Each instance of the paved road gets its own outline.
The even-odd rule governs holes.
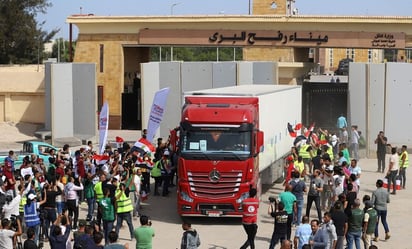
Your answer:
[[[170,197],[159,197],[151,196],[147,202],[143,206],[142,213],[150,216],[152,220],[156,235],[153,241],[153,248],[158,249],[172,249],[179,248],[180,240],[182,233],[181,224],[181,220],[176,211],[176,193],[172,191]],[[192,226],[200,233],[201,243],[200,249],[226,249],[239,248],[245,240],[246,236],[239,219],[227,218],[191,218]],[[411,192],[412,187],[399,191],[396,196],[391,196],[391,201],[388,212],[389,216],[388,221],[392,237],[387,241],[383,240],[384,233],[381,225],[380,230],[381,241],[375,244],[381,249],[412,249],[412,245],[408,239],[412,235],[412,231],[410,227],[412,223],[412,216],[410,212],[412,203]],[[273,219],[267,215],[268,202],[267,200],[269,196],[278,195],[281,191],[281,184],[275,184],[267,189],[261,197],[261,205],[259,211],[259,226],[256,241],[256,249],[269,248],[270,239],[273,229]],[[375,180],[384,176],[380,173],[375,173],[376,160],[370,159],[363,159],[359,162],[362,169],[360,199],[365,194],[370,194],[375,188]],[[125,243],[129,243],[130,248],[135,248],[135,241],[129,241],[127,225],[125,223],[120,232],[120,242]],[[85,217],[86,205],[83,204],[81,210],[81,217]],[[133,220],[135,227],[139,225],[138,220]],[[313,209],[311,213],[313,219],[315,214]]]

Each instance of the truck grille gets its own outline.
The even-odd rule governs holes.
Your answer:
[[[191,191],[194,195],[198,197],[202,197],[212,199],[218,199],[232,197],[238,192],[243,176],[242,172],[219,172],[220,178],[218,181],[214,182],[210,179],[210,172],[188,172],[188,180],[190,187]]]

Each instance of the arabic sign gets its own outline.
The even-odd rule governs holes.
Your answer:
[[[385,48],[404,49],[406,36],[405,33],[387,33],[365,32],[349,32],[327,31],[287,31],[277,30],[273,31],[267,30],[254,31],[238,30],[164,30],[147,29],[140,30],[138,43],[141,45],[179,45],[202,46],[238,46],[249,47],[262,46],[295,47],[312,47],[335,48]]]
[[[392,48],[396,47],[396,40],[393,34],[387,33],[377,33],[371,43],[371,46],[375,48],[375,47],[384,48]]]
[[[246,41],[248,44],[252,45],[259,41],[280,42],[283,44],[298,42],[304,42],[313,43],[319,45],[323,43],[327,43],[329,39],[327,35],[324,36],[318,35],[318,37],[314,37],[312,32],[308,32],[307,37],[299,37],[297,32],[290,34],[279,31],[272,36],[258,36],[257,33],[252,32],[248,33],[242,31],[240,36],[236,33],[232,36],[224,36],[223,34],[219,34],[219,32],[215,32],[212,36],[209,37],[209,41],[213,43],[221,43],[227,41],[234,43],[237,41]]]

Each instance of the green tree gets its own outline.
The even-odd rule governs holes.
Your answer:
[[[50,40],[59,30],[54,30],[49,33],[41,29],[45,22],[38,23],[35,18],[38,13],[46,14],[46,9],[52,5],[46,0],[0,0],[0,64],[24,64],[41,63],[42,61],[44,47],[44,43]]]
[[[55,58],[60,62],[70,62],[69,47],[69,41],[62,38],[59,38],[55,40],[52,47],[52,52],[50,56],[51,58]],[[74,55],[75,51],[76,42],[72,42],[72,52]]]
[[[173,60],[178,61],[234,61],[234,60],[238,61],[243,60],[242,49],[241,47],[223,47],[219,48],[213,47],[173,47]],[[170,61],[171,59],[172,47],[151,47],[151,61]],[[161,58],[159,55],[161,50]]]

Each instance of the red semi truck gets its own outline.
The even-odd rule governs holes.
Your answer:
[[[236,217],[242,215],[242,201],[247,198],[250,187],[259,187],[262,179],[262,174],[271,174],[264,177],[268,183],[280,178],[283,171],[283,156],[289,152],[292,141],[287,135],[287,122],[300,122],[300,108],[301,91],[299,87],[264,85],[246,85],[241,86],[211,89],[193,92],[186,94],[179,128],[172,132],[171,141],[175,145],[178,156],[178,184],[177,197],[178,213],[182,216]],[[279,113],[289,113],[282,116],[276,115],[276,110],[280,109],[287,110],[287,106],[281,102],[291,100],[297,98],[292,106],[292,110],[288,112],[283,111]]]

